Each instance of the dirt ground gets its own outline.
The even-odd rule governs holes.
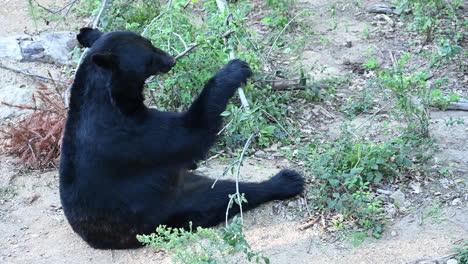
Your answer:
[[[437,160],[444,161],[451,166],[453,173],[447,176],[448,185],[440,179],[428,179],[422,186],[425,197],[408,197],[410,201],[423,204],[418,210],[401,214],[390,221],[382,239],[367,239],[358,245],[352,244],[352,234],[341,234],[341,240],[324,232],[318,225],[302,231],[297,228],[303,224],[303,219],[294,211],[303,210],[301,197],[285,201],[270,202],[253,211],[244,214],[247,238],[253,249],[261,252],[274,263],[367,263],[372,264],[423,263],[423,259],[435,259],[453,254],[452,249],[460,244],[462,240],[468,238],[468,215],[466,187],[454,184],[454,181],[468,183],[468,113],[459,111],[434,111],[432,115],[431,134],[438,142],[440,151],[436,154]],[[0,161],[0,263],[171,263],[169,257],[163,252],[154,249],[144,248],[136,250],[96,250],[89,247],[72,231],[61,210],[58,188],[58,170],[44,172],[26,171],[14,163],[14,158],[2,155]],[[403,50],[408,46],[407,39],[395,32],[402,29],[397,24],[396,29],[380,24],[370,27],[371,39],[365,38],[362,32],[373,20],[375,15],[366,13],[364,6],[374,3],[370,1],[360,1],[364,7],[357,8],[352,5],[340,5],[335,20],[341,26],[334,30],[330,30],[330,18],[322,12],[308,18],[312,27],[317,28],[323,37],[332,41],[324,46],[318,38],[313,38],[301,58],[304,64],[324,69],[314,75],[317,79],[350,73],[349,65],[360,64],[365,60],[364,53],[370,46],[381,53],[381,59],[386,59],[388,51]],[[28,17],[26,0],[6,0],[0,11],[0,37],[34,32],[48,26],[40,21],[37,29]],[[293,167],[292,163],[282,158],[270,155],[265,158],[249,157],[242,169],[243,180],[260,181],[277,172],[282,168]],[[0,94],[9,93],[10,89],[21,89],[30,94],[35,85],[32,80],[0,68]],[[64,70],[58,66],[36,63],[20,63],[0,58],[1,63],[12,65],[43,75],[49,71],[56,77]],[[204,165],[199,171],[213,177],[221,173],[227,165],[216,159]],[[437,198],[448,201],[439,207],[437,216],[423,218],[424,212],[433,208],[431,202]],[[325,129],[336,126],[341,122],[338,113],[332,113],[334,117],[319,125]],[[465,124],[449,127],[444,124],[451,118],[464,118]],[[324,1],[304,0],[300,3],[305,7],[320,7]],[[463,83],[453,87],[454,91],[467,95],[466,87]],[[344,97],[359,86],[356,82],[347,90],[337,91]],[[48,5],[55,3],[59,6],[68,1],[41,0],[41,4]],[[64,23],[61,28],[72,30],[77,26]],[[427,192],[430,187],[442,192]],[[454,198],[459,198],[462,203],[452,203]],[[347,42],[353,43],[350,48],[344,47]],[[312,129],[306,125],[302,129]]]

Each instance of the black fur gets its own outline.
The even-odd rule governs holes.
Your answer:
[[[67,122],[63,139],[60,169],[60,195],[65,214],[74,231],[94,248],[116,249],[140,247],[134,236],[153,232],[158,225],[163,224],[173,227],[188,227],[188,222],[192,221],[194,226],[210,227],[223,221],[228,201],[228,195],[235,193],[235,183],[231,181],[220,181],[211,189],[212,180],[189,172],[196,162],[203,159],[214,142],[222,122],[221,114],[225,109],[229,99],[240,85],[252,74],[247,64],[239,60],[230,61],[208,81],[203,90],[187,111],[181,113],[163,112],[144,106],[142,90],[145,80],[151,75],[168,72],[175,64],[174,58],[151,45],[150,41],[134,33],[121,31],[104,33],[89,28],[80,30],[78,39],[82,45],[91,47],[79,68],[72,88]],[[242,207],[247,210],[274,199],[286,199],[303,191],[303,179],[296,171],[283,170],[271,179],[260,183],[240,183],[240,190],[249,202]],[[239,208],[235,206],[230,211],[231,216],[238,212]]]

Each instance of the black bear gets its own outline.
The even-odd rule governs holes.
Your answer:
[[[251,74],[249,66],[243,61],[231,60],[207,82],[203,90],[185,113],[163,112],[144,106],[143,88],[145,81],[149,76],[170,71],[176,62],[174,58],[151,44],[149,40],[133,32],[121,31],[104,33],[92,28],[82,28],[77,37],[78,41],[89,50],[78,69],[71,91],[70,103],[62,145],[60,168],[60,196],[65,215],[74,231],[94,248],[109,249],[135,248],[142,245],[135,239],[137,234],[152,233],[158,225],[187,228],[190,221],[196,226],[210,227],[223,221],[229,200],[228,195],[235,193],[235,181],[220,181],[211,189],[213,180],[190,172],[196,162],[202,160],[214,142],[222,122],[221,114],[225,109],[229,99],[240,85],[244,83]],[[269,180],[259,183],[240,183],[240,191],[249,202],[243,205],[243,210],[248,210],[268,201],[292,197],[302,192],[304,183],[301,175],[291,170],[283,170]],[[234,206],[230,212],[231,216],[239,212],[238,206]]]

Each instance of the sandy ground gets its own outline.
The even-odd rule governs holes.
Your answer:
[[[426,204],[422,209],[390,222],[382,239],[366,239],[361,245],[353,246],[350,237],[334,241],[317,226],[303,231],[298,230],[302,220],[294,211],[300,209],[301,197],[281,202],[271,202],[245,214],[246,236],[252,247],[270,258],[271,263],[390,263],[407,263],[420,259],[441,257],[453,253],[452,249],[468,236],[468,211],[465,200],[458,206],[445,205],[440,208],[441,217],[425,219],[421,224],[421,213],[429,209],[428,203],[436,197],[428,193]],[[123,250],[95,250],[86,245],[70,228],[61,209],[58,191],[58,173],[55,169],[47,172],[24,171],[13,162],[13,158],[2,155],[0,159],[0,222],[0,263],[158,263],[172,263],[166,254],[153,249]],[[368,18],[363,15],[348,15],[343,11],[336,19],[339,24],[348,26],[332,32],[327,28],[331,26],[329,17],[322,15],[310,17],[311,25],[319,29],[323,36],[333,41],[324,47],[318,39],[312,39],[310,48],[302,56],[305,63],[327,67],[316,77],[346,74],[349,70],[343,62],[344,57],[352,63],[363,63],[363,53],[372,45],[381,50],[387,49],[394,41],[386,42],[386,47],[377,40],[365,39],[362,32]],[[453,178],[468,181],[468,150],[464,142],[468,142],[468,112],[447,111],[433,113],[432,134],[439,142],[440,151],[437,155],[439,160],[444,160],[453,166]],[[7,0],[0,10],[0,37],[36,31],[27,14],[26,0]],[[260,181],[284,168],[294,166],[281,158],[269,159],[249,158],[241,171],[245,180]],[[0,94],[7,89],[22,89],[29,92],[35,87],[34,83],[28,78],[0,69]],[[0,60],[3,63],[20,67],[44,75],[49,71],[55,76],[60,76],[61,67],[35,63],[20,63],[9,60]],[[227,164],[216,160],[204,165],[202,172],[211,176],[219,175]],[[465,118],[465,124],[448,128],[444,122],[450,118]],[[325,4],[317,1],[304,1],[304,5],[319,6]],[[345,41],[351,41],[354,48],[343,48]],[[460,197],[466,196],[466,189],[462,189]],[[44,4],[49,4],[53,1],[39,1]],[[58,5],[67,1],[56,1]],[[4,21],[18,21],[12,24]]]

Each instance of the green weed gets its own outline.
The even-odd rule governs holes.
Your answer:
[[[305,161],[305,166],[309,171],[308,175],[313,175],[314,183],[308,191],[308,195],[314,206],[327,211],[335,211],[343,214],[349,219],[355,219],[359,227],[371,233],[375,237],[379,237],[383,230],[383,216],[381,210],[382,202],[371,197],[371,191],[380,184],[391,182],[407,170],[414,168],[414,162],[409,158],[417,152],[416,143],[403,138],[397,138],[380,143],[360,140],[350,133],[348,127],[344,126],[340,136],[337,140],[324,144],[310,143],[298,152],[290,152],[286,154],[291,158],[298,158]]]
[[[430,218],[434,224],[438,224],[442,222],[443,214],[442,210],[441,209],[441,202],[438,200],[434,200],[436,201],[431,202],[431,206],[429,210],[426,210],[423,214],[423,220]]]
[[[441,90],[437,89],[433,91],[432,91],[430,95],[431,97],[431,104],[436,107],[441,108],[439,109],[445,110],[450,103],[455,102],[459,102],[460,100],[460,96],[459,98],[458,94],[452,92],[447,95],[444,95]]]
[[[458,247],[454,249],[456,253],[456,258],[459,262],[461,264],[468,264],[468,241],[464,240],[466,241],[461,242],[463,243],[461,247]]]
[[[165,249],[171,255],[174,262],[179,263],[201,264],[234,263],[227,257],[232,254],[240,252],[244,253],[248,261],[254,261],[258,263],[270,264],[269,259],[256,252],[252,251],[242,231],[243,226],[239,217],[234,217],[231,223],[224,228],[217,230],[198,227],[196,231],[170,228],[165,226],[159,226],[156,230],[156,232],[149,235],[138,235],[137,239],[144,244],[150,247]]]

